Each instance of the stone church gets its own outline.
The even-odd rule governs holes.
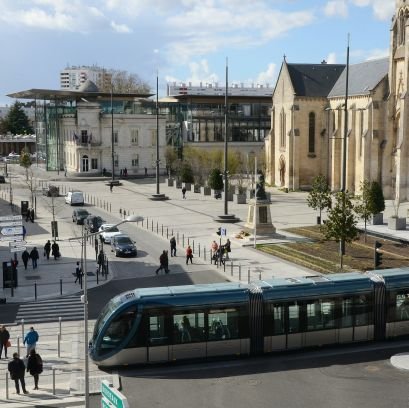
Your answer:
[[[359,194],[362,180],[378,181],[382,184],[385,198],[409,201],[409,91],[409,0],[396,0],[396,12],[392,20],[390,35],[390,54],[387,58],[350,65],[348,73],[348,98],[346,98],[347,66],[340,64],[304,64],[290,63],[284,58],[273,94],[273,103],[271,115],[271,130],[265,141],[266,167],[266,181],[272,185],[295,190],[310,189],[314,177],[325,174],[333,191],[340,191],[342,182],[344,137],[346,137],[346,190]]]

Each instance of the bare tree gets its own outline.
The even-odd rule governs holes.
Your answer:
[[[127,71],[123,70],[112,70],[114,69],[108,71],[112,76],[111,82],[115,93],[129,93],[133,92],[138,93],[150,93],[150,87],[147,82],[143,81],[137,74],[128,73]],[[101,92],[111,92],[111,84],[105,83],[101,85]]]

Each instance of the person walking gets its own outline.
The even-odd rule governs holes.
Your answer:
[[[7,358],[7,350],[9,346],[10,348],[10,343],[9,338],[10,340],[10,335],[7,329],[6,330],[6,326],[2,325],[0,329],[0,360],[4,347],[4,353],[6,360]]]
[[[75,283],[77,283],[77,280],[81,285],[81,275],[82,271],[80,266],[80,262],[78,261],[77,260],[75,274],[76,278],[74,282]]]
[[[46,256],[47,260],[49,260],[51,249],[51,244],[50,240],[47,240],[46,244],[44,246],[44,256]]]
[[[101,272],[101,268],[103,271],[103,267],[105,260],[105,255],[102,248],[101,248],[97,258],[98,270],[98,272]]]
[[[175,256],[176,258],[176,240],[174,236],[172,236],[170,240],[170,247],[171,253],[171,257]]]
[[[186,249],[186,264],[187,266],[189,259],[192,265],[193,261],[192,263],[193,257],[193,253],[192,249],[190,245],[188,245],[188,247]]]
[[[30,255],[30,257],[32,260],[33,269],[36,269],[37,267],[37,262],[39,258],[39,254],[38,251],[36,247],[35,247],[31,250]]]
[[[27,268],[28,262],[30,258],[30,254],[29,253],[26,248],[26,250],[23,251],[22,255],[21,255],[25,270],[27,270]]]
[[[54,241],[51,247],[52,255],[54,257],[54,261],[55,260],[61,256],[59,249],[59,246],[56,241]]]
[[[34,208],[31,208],[30,213],[30,219],[32,223],[34,223],[35,213],[35,212]]]
[[[8,366],[8,370],[10,373],[11,379],[15,381],[15,386],[17,395],[18,394],[20,394],[20,382],[21,384],[22,390],[24,394],[28,394],[28,391],[26,389],[24,375],[25,377],[25,366],[23,360],[19,358],[19,357],[18,353],[13,353],[13,360],[9,362]]]
[[[110,191],[112,194],[113,188],[113,184],[111,181],[109,185],[110,187]]]
[[[27,344],[27,353],[26,357],[28,358],[29,354],[30,354],[31,350],[36,348],[36,345],[39,338],[38,332],[34,330],[34,327],[30,327],[30,329],[28,333],[26,335],[24,339],[23,344]]]
[[[43,373],[43,362],[41,357],[38,353],[37,354],[35,349],[32,349],[28,358],[27,365],[27,372],[30,372],[34,379],[34,390],[38,390],[39,374]]]
[[[186,187],[183,187],[181,191],[182,191],[182,198],[185,199],[186,199]]]
[[[158,272],[163,269],[165,270],[165,274],[169,272],[168,267],[168,259],[167,252],[168,251],[164,250],[163,251],[159,258],[160,264],[159,268],[155,271],[156,275],[158,275]]]
[[[229,254],[231,251],[231,242],[228,237],[227,240],[224,246],[225,250],[225,254],[226,260],[229,260]]]

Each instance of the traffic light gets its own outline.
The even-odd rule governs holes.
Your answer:
[[[382,264],[382,260],[383,254],[380,248],[382,247],[382,244],[380,242],[376,241],[375,240],[374,255],[374,259],[375,269],[376,269]]]
[[[219,227],[216,233],[217,233],[217,235],[221,236],[221,227]]]

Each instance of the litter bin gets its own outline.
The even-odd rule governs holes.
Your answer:
[[[27,201],[21,201],[21,215],[23,216],[27,216],[27,214],[29,206],[29,202]]]
[[[16,288],[17,286],[17,268],[13,268],[12,265],[11,261],[6,261],[4,262],[3,263],[3,288]]]

